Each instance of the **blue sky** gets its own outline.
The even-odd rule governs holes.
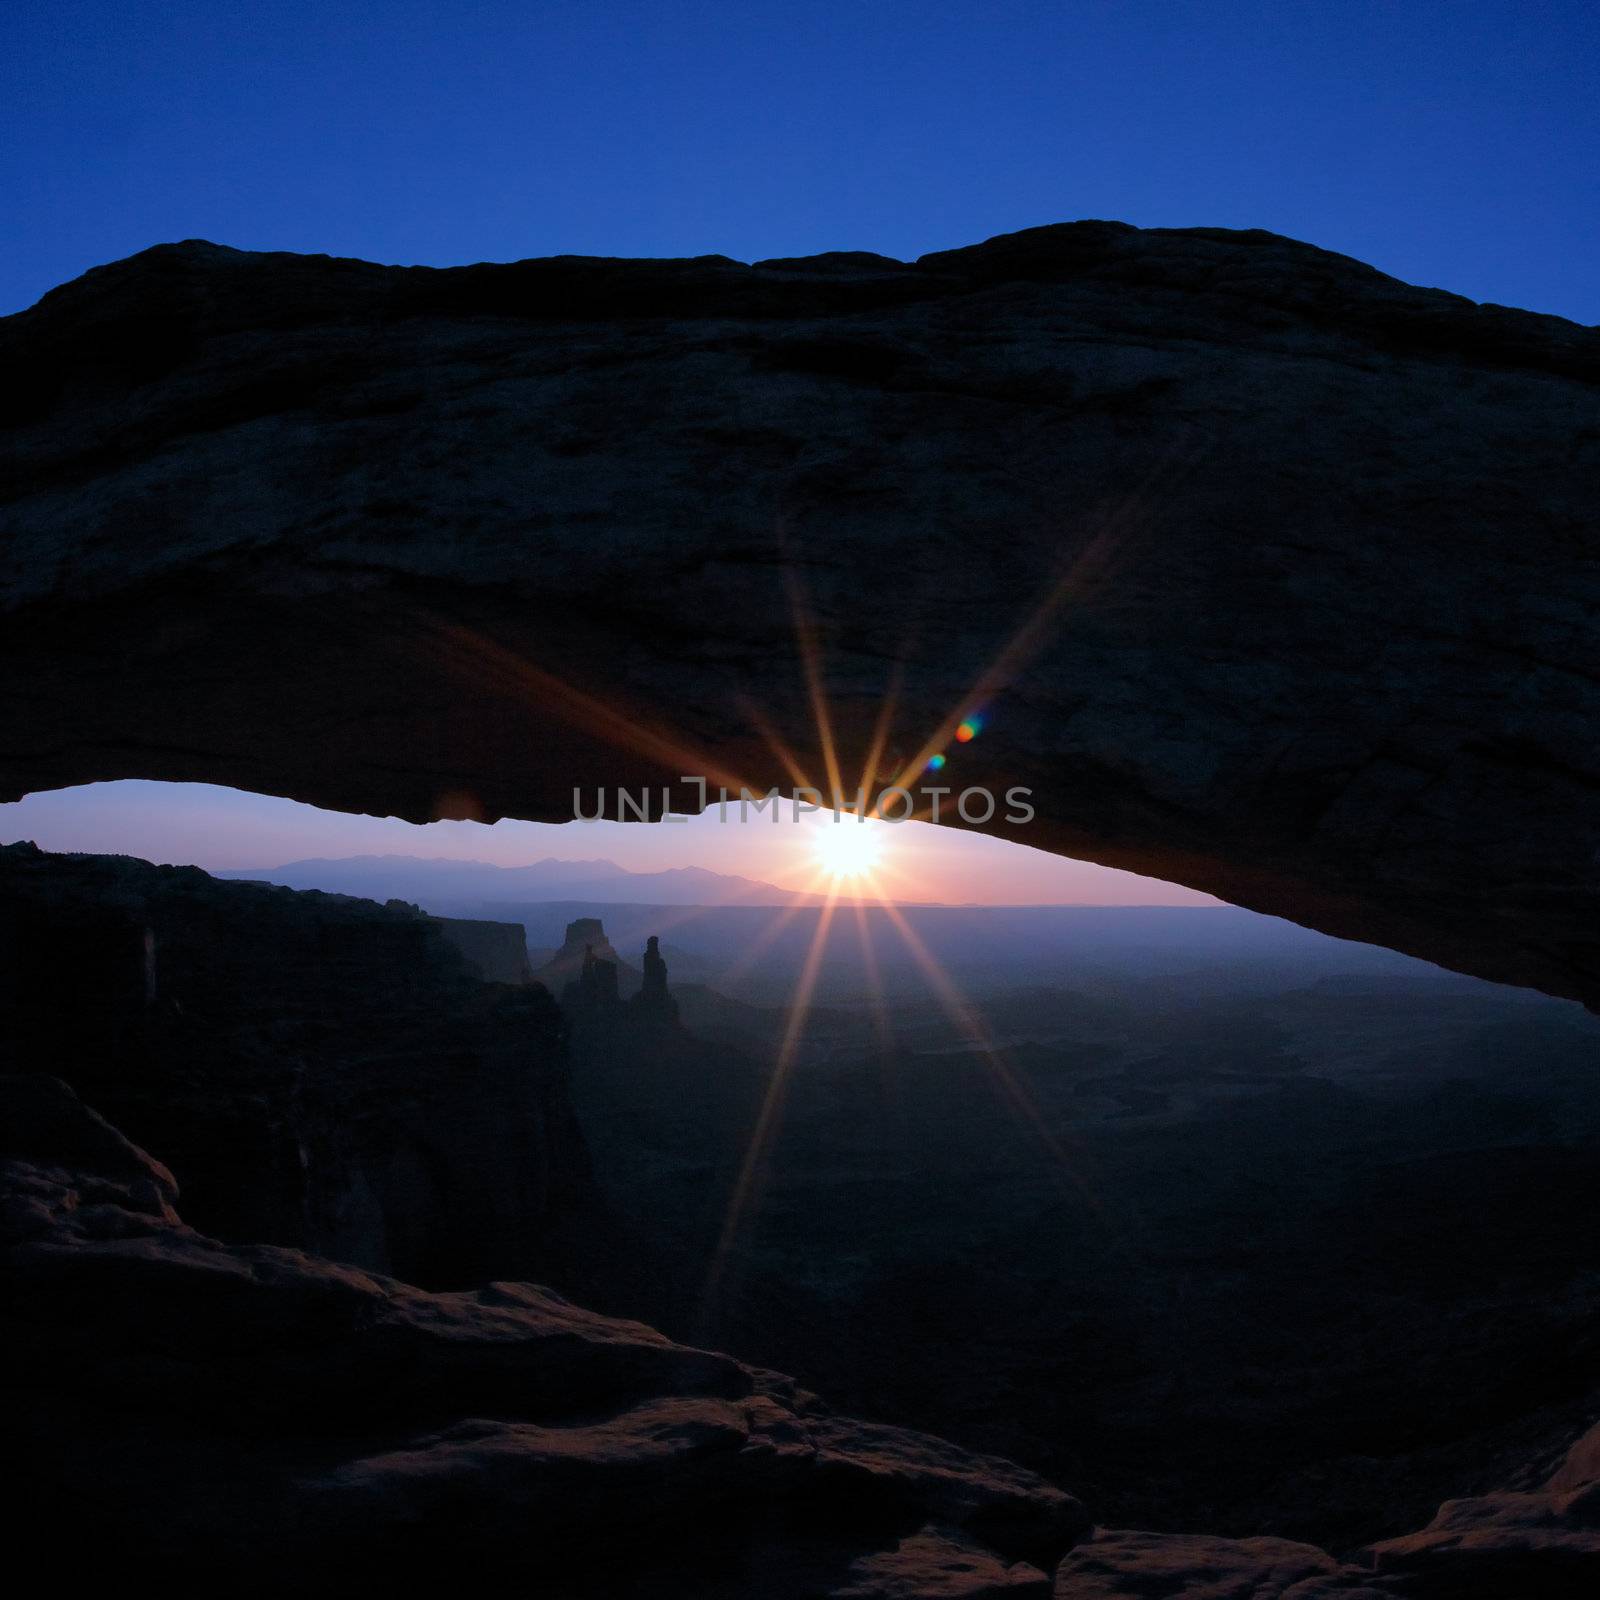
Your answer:
[[[158,241],[199,236],[245,248],[315,251],[438,264],[554,253],[767,255],[862,247],[904,257],[1043,222],[1098,215],[1149,225],[1263,226],[1357,256],[1405,279],[1600,322],[1600,9],[1592,1],[1254,0],[877,0],[476,3],[135,0],[11,0],[0,23],[0,313],[22,308],[60,280]]]
[[[1600,323],[1600,5],[1591,0],[1248,0],[812,0],[807,4],[546,0],[542,3],[126,0],[13,0],[0,15],[0,315],[92,266],[174,238],[205,237],[242,248],[327,252],[393,262],[443,264],[555,254],[775,256],[851,247],[906,257],[1049,221],[1104,216],[1142,225],[1264,227],[1356,256],[1406,280]],[[130,784],[0,806],[0,838],[31,835],[58,848],[118,849],[224,867],[383,849],[499,858],[610,854],[640,867],[692,862],[789,882],[801,863],[790,840],[764,865],[753,836],[667,827],[563,841],[571,832],[321,817],[277,801],[200,788]],[[1041,858],[967,836],[939,842],[945,898],[1015,871],[1019,898],[1138,898],[1122,877]]]

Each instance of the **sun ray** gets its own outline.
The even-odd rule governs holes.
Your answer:
[[[1143,482],[1108,517],[1083,548],[1068,561],[1064,570],[1004,643],[991,662],[979,672],[954,708],[938,722],[920,749],[901,767],[894,785],[907,786],[925,770],[930,760],[943,752],[969,708],[986,706],[1040,647],[1058,612],[1069,598],[1079,597],[1108,580],[1119,562],[1130,554],[1136,539],[1154,526],[1153,496],[1157,487],[1171,487],[1163,481],[1191,469],[1195,457],[1170,454],[1155,463]]]
[[[870,793],[877,782],[879,766],[890,734],[903,685],[906,663],[904,650],[896,661],[882,699],[869,746],[863,765],[858,794]]]
[[[483,635],[424,613],[419,620],[445,648],[447,663],[464,672],[474,673],[523,697],[537,697],[542,707],[583,731],[679,773],[702,778],[735,792],[748,785],[698,750],[640,722]]]
[[[716,979],[716,986],[728,992],[749,973],[755,964],[772,946],[791,922],[804,911],[813,908],[815,903],[798,899],[782,911],[742,953],[732,965],[720,971]]]
[[[1075,1162],[1048,1125],[1032,1094],[1005,1061],[1001,1049],[993,1043],[976,1008],[968,1001],[898,908],[886,899],[879,902],[932,987],[946,1015],[982,1059],[1001,1094],[1051,1158],[1051,1171],[1058,1181],[1066,1180],[1104,1220],[1108,1220],[1103,1204],[1085,1181]]]
[[[784,570],[797,641],[817,736],[822,753],[828,786],[826,796],[831,806],[839,806],[843,800],[840,770],[822,671],[821,652],[803,583],[795,567],[790,563]]]
[[[652,907],[651,924],[655,931],[663,936],[680,928],[691,925],[705,918],[720,907],[712,905],[684,905],[670,906],[664,905],[658,908]]]
[[[782,766],[797,789],[815,790],[815,786],[810,780],[793,751],[779,736],[766,717],[751,699],[746,696],[740,698],[740,708]]]
[[[759,1188],[784,1101],[789,1076],[810,1007],[836,901],[831,895],[824,905],[789,1006],[789,1015],[756,1121],[730,1199],[702,1295],[701,1325],[707,1329],[714,1314],[725,1268]]]
[[[858,896],[852,903],[872,1007],[875,1033],[881,1055],[887,1058],[893,1038],[877,955],[866,907]]]

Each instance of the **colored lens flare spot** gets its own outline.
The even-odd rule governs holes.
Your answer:
[[[928,770],[937,771],[942,769],[946,763],[946,757],[942,752],[931,757],[927,764]]]

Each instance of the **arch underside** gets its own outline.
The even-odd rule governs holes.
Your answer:
[[[1350,261],[1271,236],[1073,224],[905,264],[864,256],[769,264],[536,262],[438,272],[176,245],[97,271],[0,326],[0,358],[18,375],[0,457],[0,794],[129,776],[218,782],[358,812],[569,820],[574,789],[694,791],[681,777],[759,788],[885,782],[949,748],[944,784],[1031,789],[1032,821],[987,826],[1022,843],[1194,886],[1252,908],[1483,976],[1600,1004],[1600,538],[1600,332],[1409,288]],[[954,720],[980,707],[983,737],[949,746]]]

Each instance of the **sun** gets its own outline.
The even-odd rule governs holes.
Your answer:
[[[815,842],[817,862],[824,872],[836,878],[855,877],[869,873],[878,864],[881,853],[881,841],[876,830],[869,824],[848,817],[819,827]]]

